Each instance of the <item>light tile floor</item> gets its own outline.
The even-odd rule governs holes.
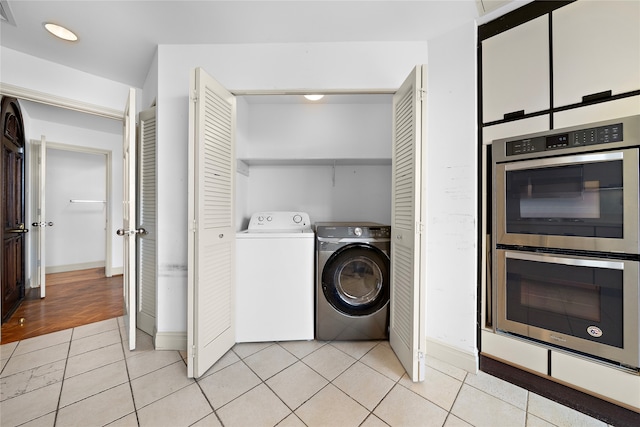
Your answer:
[[[471,374],[438,360],[429,360],[425,382],[415,384],[409,380],[387,342],[294,342],[238,344],[198,380],[186,378],[185,353],[174,351],[154,351],[150,336],[138,331],[137,350],[130,353],[121,317],[58,332],[1,346],[1,384],[0,423],[3,427],[18,426],[277,426],[448,426],[605,426],[602,422],[484,373]]]

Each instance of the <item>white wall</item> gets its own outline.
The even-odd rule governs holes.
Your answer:
[[[158,246],[158,332],[186,332],[187,228],[187,156],[189,75],[195,67],[201,66],[224,86],[232,90],[255,90],[312,89],[321,90],[342,89],[357,90],[397,88],[416,64],[425,63],[427,59],[427,42],[379,42],[375,43],[260,44],[206,45],[161,45],[158,49],[158,145],[158,235],[163,237]]]
[[[312,223],[327,221],[357,221],[390,224],[391,218],[391,165],[344,165],[335,167],[335,177],[333,165],[284,165],[252,166],[248,182],[248,209],[249,214],[259,211],[303,211],[309,213]],[[244,223],[248,220],[246,216]]]
[[[388,95],[385,103],[377,101],[373,103],[332,103],[320,104],[298,103],[276,104],[250,104],[248,109],[249,119],[249,129],[247,145],[241,158],[272,159],[391,159],[392,133],[392,96]]]
[[[46,154],[46,220],[54,223],[54,227],[47,227],[45,266],[48,271],[68,271],[105,265],[105,256],[107,207],[105,203],[72,203],[71,200],[106,201],[106,193],[107,163],[105,155],[48,148]]]
[[[142,111],[147,109],[151,107],[157,98],[158,84],[158,56],[156,51],[146,77],[144,85],[142,89],[142,95],[139,101],[139,110]]]
[[[427,275],[427,301],[426,328],[428,339],[427,352],[438,347],[450,347],[468,355],[467,360],[456,364],[471,367],[477,364],[476,333],[477,269],[478,258],[477,247],[477,184],[478,172],[477,168],[476,85],[476,23],[470,23],[441,37],[429,41],[429,57],[427,93],[428,125],[426,148],[427,164],[422,167],[425,174],[427,221],[426,227]]]

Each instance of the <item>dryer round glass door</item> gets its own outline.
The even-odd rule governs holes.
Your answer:
[[[328,302],[337,310],[343,313],[355,316],[362,316],[371,314],[376,312],[385,306],[389,300],[389,259],[383,252],[376,248],[365,244],[352,244],[344,247],[334,253],[325,264],[322,275],[322,284],[323,292]]]

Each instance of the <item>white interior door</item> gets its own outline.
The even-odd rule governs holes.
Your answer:
[[[46,228],[48,224],[46,221],[46,194],[45,190],[46,186],[46,138],[43,134],[39,144],[34,144],[34,155],[38,163],[36,183],[37,192],[36,203],[36,221],[31,224],[36,232],[36,279],[40,289],[40,297],[45,299],[46,293],[46,236]]]
[[[235,229],[234,222],[235,140],[236,98],[199,67],[192,72],[189,115],[188,238],[188,377],[199,377],[235,344],[235,294]]]
[[[153,336],[156,323],[156,306],[157,248],[156,215],[157,210],[156,171],[156,110],[155,106],[139,113],[138,161],[137,188],[137,224],[145,231],[139,234],[137,257],[137,277],[138,291],[137,324],[138,328]]]
[[[130,350],[134,350],[136,346],[136,241],[138,231],[135,227],[136,214],[135,185],[136,159],[135,138],[136,134],[135,105],[135,89],[130,89],[124,112],[123,122],[124,126],[123,145],[123,228],[116,233],[124,238],[124,274],[123,278],[124,316]]]
[[[390,344],[405,369],[413,381],[424,381],[424,355],[426,343],[425,329],[424,261],[422,254],[423,221],[422,216],[422,176],[421,171],[426,119],[426,66],[417,66],[408,77],[393,97],[393,147],[392,170],[392,227],[390,325]]]

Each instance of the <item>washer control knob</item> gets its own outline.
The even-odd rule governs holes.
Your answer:
[[[259,216],[258,219],[258,221],[262,222],[264,219],[264,217],[263,216]]]
[[[356,227],[354,230],[354,234],[359,237],[361,236],[363,232],[361,228],[360,227]]]
[[[294,223],[299,224],[302,220],[302,216],[298,214],[297,214],[293,216],[293,219]]]
[[[271,222],[269,221],[272,221],[272,217],[271,216],[267,216],[266,220],[267,218],[267,221]]]

